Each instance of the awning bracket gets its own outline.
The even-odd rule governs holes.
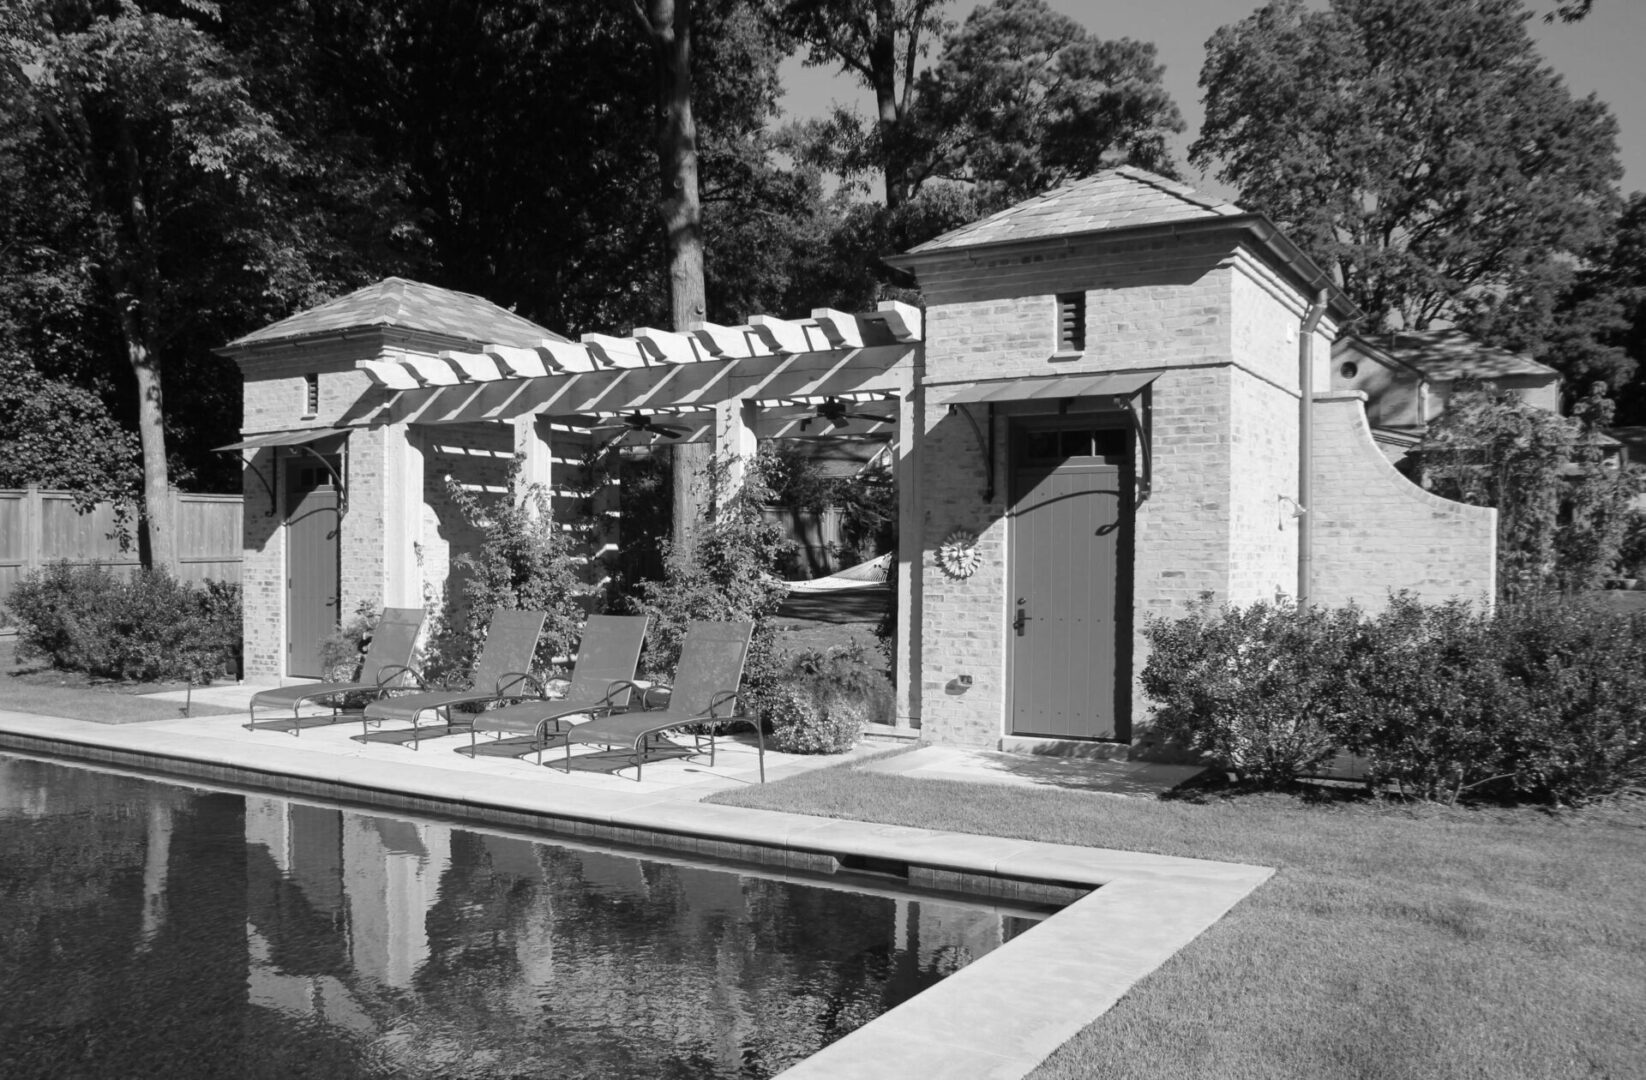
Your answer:
[[[992,503],[995,495],[994,463],[995,459],[995,438],[994,407],[991,402],[986,408],[987,436],[969,407],[964,404],[949,404],[950,413],[957,412],[964,416],[972,427],[979,451],[983,459],[985,482],[983,498],[986,503]]]

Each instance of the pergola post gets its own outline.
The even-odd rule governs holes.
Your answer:
[[[528,414],[513,418],[514,440],[514,452],[522,463],[519,479],[522,495],[536,485],[550,498],[554,492],[552,430],[547,416]],[[532,504],[527,502],[528,511]]]
[[[417,549],[425,501],[425,453],[422,433],[409,423],[384,426],[383,543],[383,607],[420,607],[424,604],[422,568]]]
[[[713,452],[724,468],[725,489],[712,494],[718,499],[727,498],[740,489],[748,464],[758,452],[758,442],[755,427],[758,406],[753,402],[735,398],[717,403],[714,407],[714,431]]]
[[[924,517],[920,478],[920,453],[924,430],[923,393],[920,383],[922,369],[917,357],[904,372],[897,403],[894,479],[898,502],[898,543],[896,557],[896,651],[894,661],[896,727],[919,728],[921,715],[922,561]]]

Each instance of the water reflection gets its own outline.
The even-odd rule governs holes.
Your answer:
[[[190,791],[131,778],[0,756],[0,1037],[0,1076],[178,1075],[720,1077],[772,1075],[1032,925],[983,907],[844,891],[260,797]]]

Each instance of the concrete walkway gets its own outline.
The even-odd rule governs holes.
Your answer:
[[[949,746],[923,745],[907,753],[861,763],[862,770],[929,779],[996,784],[1025,788],[1058,789],[1110,795],[1156,797],[1205,771],[1200,767],[1140,762],[998,752]]]
[[[361,739],[359,722],[307,728],[297,737],[277,731],[246,731],[235,716],[198,717],[118,726],[0,711],[0,749],[126,762],[148,769],[203,777],[254,774],[293,785],[345,785],[363,797],[392,795],[417,808],[485,821],[504,815],[548,815],[575,823],[579,834],[724,856],[760,847],[806,857],[869,858],[902,864],[920,872],[1079,885],[1096,889],[1054,916],[783,1074],[792,1078],[1021,1078],[1269,877],[1268,868],[813,817],[705,804],[705,794],[756,781],[753,741],[727,740],[715,768],[696,757],[649,763],[644,784],[602,753],[577,755],[571,773],[510,756],[463,755],[467,735],[427,740],[417,753],[394,742],[394,728]],[[977,765],[934,747],[885,761],[913,774],[956,777]],[[839,761],[768,753],[768,776],[774,779]],[[228,706],[234,687],[196,692]],[[853,755],[871,764],[879,748],[865,743]],[[1013,775],[984,759],[981,771],[992,778]]]

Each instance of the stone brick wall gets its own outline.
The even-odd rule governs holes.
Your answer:
[[[1313,603],[1337,607],[1352,601],[1376,611],[1394,591],[1407,590],[1434,602],[1455,597],[1489,603],[1495,592],[1496,511],[1458,503],[1428,493],[1396,471],[1374,444],[1363,410],[1364,395],[1356,391],[1316,395],[1313,530]]]
[[[283,494],[272,502],[263,480],[272,485],[275,451],[267,448],[253,454],[243,474],[243,559],[241,570],[244,618],[243,629],[244,677],[253,681],[275,681],[285,670],[285,628],[284,617],[286,566]]]
[[[1202,593],[1241,604],[1296,593],[1298,529],[1285,498],[1296,497],[1298,480],[1298,336],[1308,299],[1251,252],[1227,239],[1157,237],[1125,245],[1049,244],[1041,251],[961,252],[921,271],[928,303],[923,463],[921,726],[923,737],[940,742],[996,746],[1008,729],[1008,436],[1012,416],[1056,409],[1056,404],[998,406],[995,424],[995,498],[985,504],[983,458],[965,417],[948,414],[948,397],[974,380],[1138,370],[1160,370],[1149,394],[1153,479],[1151,496],[1136,509],[1132,575],[1132,631],[1132,739],[1147,744],[1147,705],[1134,681],[1148,657],[1141,630],[1146,616],[1175,616]],[[981,567],[963,582],[949,579],[935,566],[934,551],[956,526],[978,532]],[[1086,348],[1077,356],[1056,355],[1056,295],[1077,290],[1086,296]],[[1325,386],[1336,327],[1326,321],[1315,339],[1313,377]],[[955,679],[972,676],[964,690]]]

